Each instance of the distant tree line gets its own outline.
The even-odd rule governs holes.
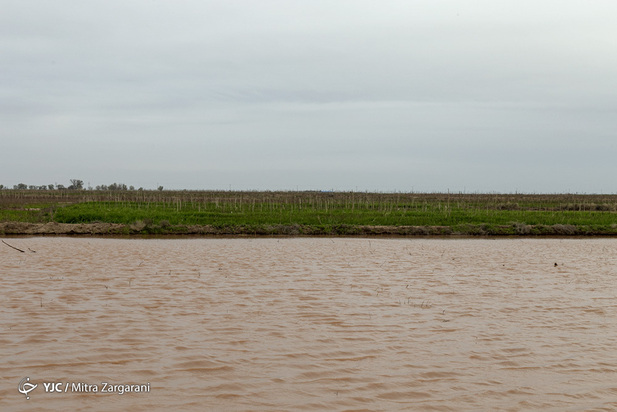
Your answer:
[[[84,190],[84,184],[83,180],[77,179],[70,179],[70,184],[68,187],[61,184],[35,185],[28,185],[23,182],[13,186],[13,190]],[[129,186],[123,183],[113,183],[109,185],[98,185],[95,187],[88,187],[87,190],[108,191],[131,191],[136,190],[133,185]],[[0,184],[0,190],[10,189],[10,188]],[[159,186],[156,190],[163,191],[163,186]],[[142,192],[143,187],[136,189]]]

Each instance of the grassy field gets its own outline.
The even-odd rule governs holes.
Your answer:
[[[457,234],[488,235],[617,235],[617,195],[533,194],[366,193],[352,192],[244,192],[210,191],[136,191],[2,190],[0,194],[0,222],[57,223],[85,224],[90,223],[110,223],[125,224],[129,233],[186,233],[189,226],[209,226],[218,229],[220,233],[273,234]]]

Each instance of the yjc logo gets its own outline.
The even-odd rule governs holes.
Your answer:
[[[60,382],[55,383],[51,382],[52,383],[44,383],[46,382],[43,383],[45,390],[45,392],[52,393],[55,391],[56,392],[63,392],[62,385],[62,383]]]
[[[28,377],[24,377],[20,382],[18,387],[18,391],[26,396],[27,401],[28,400],[30,399],[29,394],[32,391],[39,385],[30,383],[30,378]]]

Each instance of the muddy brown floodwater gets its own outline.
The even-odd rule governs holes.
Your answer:
[[[617,410],[617,239],[345,239],[313,238],[267,239],[163,239],[13,238],[5,240],[25,254],[0,244],[0,411],[116,411],[187,410],[324,411],[347,410],[508,411],[531,410],[564,411]]]

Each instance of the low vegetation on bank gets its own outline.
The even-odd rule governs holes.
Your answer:
[[[535,194],[395,193],[335,192],[302,191],[276,192],[205,191],[127,190],[112,190],[28,190],[18,189],[0,190],[0,234],[105,234],[116,235],[147,234],[245,235],[481,235],[617,235],[617,195]]]

